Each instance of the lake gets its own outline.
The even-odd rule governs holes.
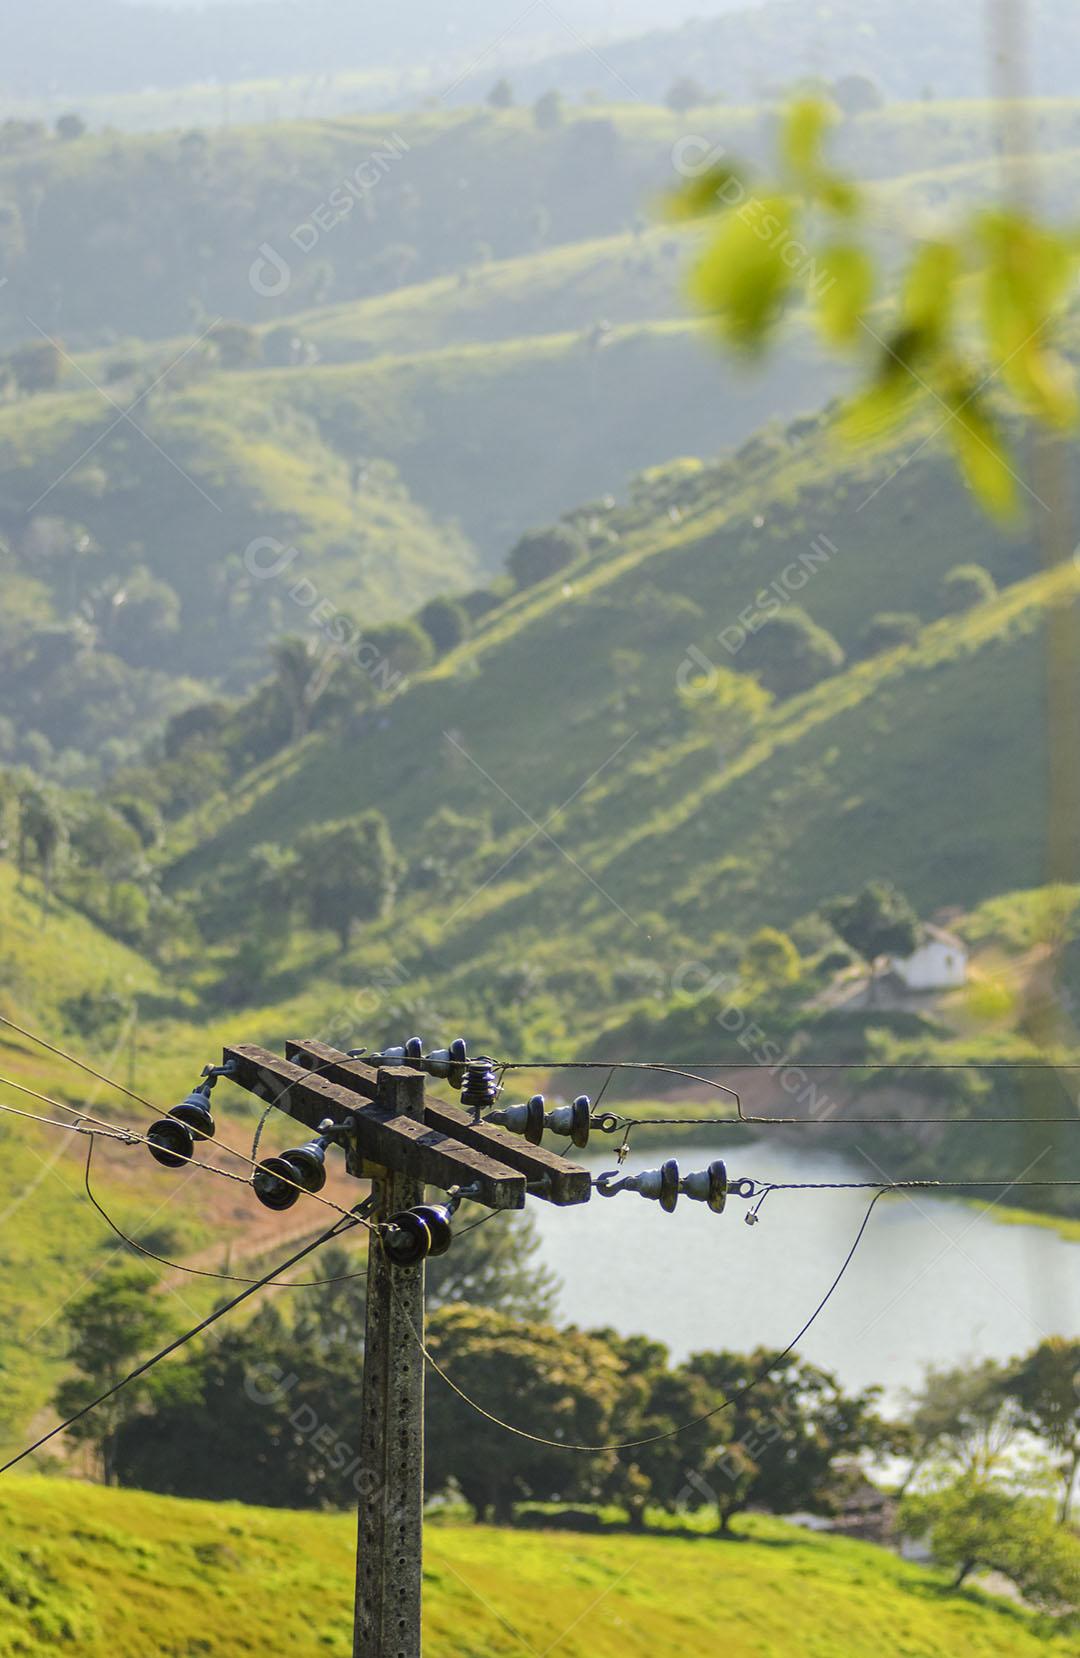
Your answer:
[[[532,1204],[542,1243],[542,1258],[560,1277],[559,1318],[589,1327],[605,1325],[663,1340],[678,1360],[696,1349],[783,1347],[806,1321],[836,1275],[866,1213],[873,1192],[776,1192],[766,1200],[757,1226],[744,1224],[751,1204],[731,1197],[722,1216],[683,1196],[671,1216],[635,1193],[593,1199],[578,1209]],[[1043,1227],[1002,1224],[972,1205],[919,1193],[881,1199],[855,1257],[832,1299],[798,1347],[801,1355],[836,1374],[850,1389],[881,1382],[892,1400],[919,1381],[926,1364],[951,1365],[985,1357],[1004,1359],[1028,1349],[1049,1333],[1080,1337],[1080,1246]],[[636,1172],[676,1156],[685,1172],[723,1156],[731,1178],[821,1181],[868,1178],[850,1161],[793,1146],[719,1139],[714,1147],[677,1145],[633,1153],[625,1167]],[[611,1157],[594,1167],[614,1167]]]

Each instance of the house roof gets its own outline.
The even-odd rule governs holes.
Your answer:
[[[956,950],[966,953],[967,947],[964,942],[958,935],[932,923],[925,923],[920,926],[920,942],[936,942]]]

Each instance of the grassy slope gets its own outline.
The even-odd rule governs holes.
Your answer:
[[[875,1658],[884,1649],[911,1658],[941,1658],[959,1652],[978,1658],[1031,1658],[1076,1652],[1075,1641],[1042,1639],[1026,1615],[974,1593],[945,1598],[940,1577],[868,1545],[818,1538],[770,1521],[750,1521],[743,1542],[726,1544],[670,1538],[588,1537],[429,1527],[425,1563],[426,1645],[441,1658],[491,1658],[557,1646],[569,1658],[659,1658],[712,1649],[720,1629],[723,1649],[734,1658],[779,1658],[795,1650],[817,1658]],[[9,1476],[0,1488],[0,1656],[65,1652],[73,1658],[176,1658],[197,1653],[223,1658],[273,1650],[312,1658],[351,1651],[352,1518],[177,1501],[148,1495]]]
[[[438,522],[384,469],[353,494],[349,456],[325,442],[316,424],[283,397],[268,417],[261,384],[238,376],[220,377],[201,392],[157,391],[136,416],[150,441],[120,424],[95,392],[62,393],[0,408],[0,500],[12,522],[48,490],[40,509],[85,524],[107,550],[139,546],[145,559],[181,596],[188,636],[174,647],[177,668],[220,674],[238,667],[220,652],[261,657],[267,634],[302,627],[304,615],[288,602],[287,589],[302,572],[337,602],[373,618],[410,610],[432,591],[469,585],[477,570],[474,551],[453,526]],[[241,558],[249,542],[266,535],[303,549],[287,583],[252,583]]]
[[[80,1191],[87,1142],[5,1115],[0,1120],[0,1370],[3,1381],[0,1442],[8,1446],[47,1399],[64,1366],[63,1339],[55,1318],[65,1302],[103,1264],[112,1240]],[[44,923],[40,892],[32,883],[22,892],[11,867],[0,861],[0,1013],[74,1047],[82,1058],[113,1075],[127,1075],[128,1027],[125,1021],[94,1041],[71,1024],[70,1000],[82,995],[115,996],[126,1010],[137,995],[146,1019],[172,1003],[167,987],[153,967],[62,905],[54,905]],[[0,1074],[106,1119],[146,1121],[146,1114],[128,1110],[118,1094],[46,1053],[5,1027],[0,1027]],[[167,1247],[190,1248],[201,1238],[200,1216],[186,1204],[164,1213],[159,1205],[175,1191],[140,1192],[143,1153],[125,1153],[119,1161],[99,1151],[95,1187],[123,1221],[169,1228]],[[69,1116],[0,1083],[0,1103],[65,1122]],[[146,1081],[146,1034],[138,1081]]]
[[[64,1047],[107,1076],[129,1082],[160,1110],[184,1096],[208,1058],[219,1058],[226,1029],[201,1025],[191,1004],[163,974],[62,904],[54,904],[43,927],[40,890],[31,882],[22,891],[10,866],[0,859],[0,1014]],[[67,1367],[60,1315],[64,1307],[116,1253],[116,1239],[87,1201],[82,1182],[88,1141],[0,1112],[0,1451],[6,1453],[27,1437],[29,1425],[53,1420],[47,1402]],[[141,1146],[117,1147],[96,1142],[92,1187],[119,1225],[159,1253],[218,1271],[227,1252],[233,1271],[267,1266],[289,1252],[285,1242],[301,1227],[319,1230],[328,1212],[312,1206],[292,1224],[259,1208],[245,1188],[196,1171],[181,1177],[157,1168]],[[125,1123],[144,1133],[152,1113],[5,1026],[0,1027],[0,1104],[67,1123],[70,1114],[19,1092],[12,1081],[114,1123]],[[152,1266],[179,1329],[197,1321],[220,1294],[220,1284]],[[239,1149],[250,1143],[254,1102],[234,1091],[220,1135]],[[71,1003],[84,995],[115,999],[122,1016],[93,1030],[94,1015],[80,1018]],[[131,1073],[132,1029],[126,1014],[137,997],[140,1015]]]
[[[204,624],[209,592],[217,619],[244,586],[240,554],[255,536],[270,535],[301,548],[304,569],[336,603],[368,617],[410,610],[433,591],[466,587],[477,570],[476,545],[489,569],[524,528],[551,520],[575,501],[624,486],[631,472],[689,451],[712,451],[738,442],[775,413],[815,406],[842,378],[804,338],[774,370],[746,383],[706,350],[698,324],[671,322],[628,326],[594,349],[577,333],[517,339],[339,366],[217,375],[195,388],[158,394],[139,417],[163,456],[134,434],[111,434],[49,494],[50,510],[87,525],[106,546],[144,541],[148,560],[182,595],[189,625]],[[0,465],[0,496],[25,507],[53,484],[110,423],[94,394],[64,393],[0,410],[0,445],[11,436]],[[263,601],[275,600],[285,629],[301,627],[304,619],[270,583],[254,609],[236,608],[238,643],[250,650],[267,630]],[[396,465],[403,483],[349,489],[352,460],[375,455]],[[197,637],[184,643],[184,659],[200,651]]]
[[[571,133],[537,134],[523,110],[499,115],[420,114],[405,121],[411,147],[398,172],[380,179],[378,212],[364,234],[377,243],[401,189],[439,192],[466,178],[477,228],[489,236],[494,262],[447,256],[444,275],[384,295],[302,311],[303,277],[325,259],[348,261],[360,214],[326,235],[315,260],[300,261],[287,295],[252,315],[266,332],[286,316],[325,356],[319,368],[211,374],[184,388],[197,352],[139,403],[137,414],[157,451],[115,415],[70,367],[63,392],[0,408],[0,509],[16,531],[31,504],[87,525],[110,554],[132,547],[181,592],[187,633],[173,648],[177,665],[241,682],[260,659],[267,634],[305,625],[284,584],[250,583],[239,558],[252,539],[269,535],[302,549],[302,571],[332,603],[371,618],[410,608],[433,589],[460,588],[476,578],[477,552],[490,568],[523,529],[552,518],[574,501],[622,489],[633,471],[684,452],[708,454],[740,441],[764,419],[819,405],[844,379],[798,329],[787,353],[752,380],[719,366],[681,311],[681,240],[669,229],[627,234],[627,211],[551,214],[544,249],[524,250],[520,226],[500,242],[487,221],[503,223],[500,191],[515,166],[542,181],[566,166]],[[95,257],[109,261],[112,215],[132,216],[117,178],[128,178],[133,201],[154,182],[146,220],[166,234],[220,248],[220,265],[240,277],[287,193],[292,225],[386,135],[374,117],[211,136],[197,159],[179,152],[173,134],[125,140],[103,137],[0,159],[0,184],[46,191],[34,218],[34,259],[71,234],[72,215],[100,197]],[[899,106],[840,126],[837,155],[875,183],[882,221],[893,223],[897,204],[984,196],[998,177],[983,105]],[[595,114],[614,126],[640,210],[670,174],[671,147],[686,126],[665,110],[615,107]],[[1032,114],[1051,181],[1069,177],[1077,109],[1065,100],[1040,103]],[[703,128],[739,154],[756,154],[765,140],[752,110],[710,111]],[[240,172],[266,189],[240,247],[227,257],[237,218],[223,213]],[[112,388],[121,405],[187,348],[177,340],[147,350],[140,376]],[[404,488],[388,477],[352,493],[352,463],[375,455],[398,467]],[[585,337],[602,318],[617,328],[598,350]],[[160,201],[175,195],[177,225],[158,225]],[[100,382],[110,353],[89,353],[83,365]],[[108,296],[140,266],[131,261],[123,276],[101,277]],[[236,295],[220,296],[215,307],[241,313]]]
[[[744,933],[766,922],[785,924],[833,893],[887,870],[925,910],[1040,882],[1046,792],[1043,750],[1043,607],[1080,580],[1071,568],[1054,584],[1029,576],[1031,549],[989,526],[969,502],[944,458],[927,451],[889,485],[886,508],[862,505],[914,443],[837,463],[818,430],[791,446],[754,444],[730,466],[700,472],[611,518],[622,539],[561,580],[519,596],[465,647],[395,703],[388,728],[319,740],[280,758],[187,829],[197,845],[175,873],[187,885],[238,862],[269,820],[287,841],[304,822],[382,803],[406,852],[414,845],[433,802],[493,813],[497,845],[480,867],[463,873],[452,904],[406,895],[385,938],[370,933],[353,959],[369,967],[392,952],[405,962],[413,987],[437,990],[450,1011],[508,956],[567,967],[582,927],[598,957],[702,952],[718,927]],[[679,719],[676,678],[691,644],[722,665],[739,665],[714,640],[822,532],[838,550],[798,597],[848,648],[876,609],[938,610],[942,574],[952,563],[975,558],[1012,586],[984,610],[929,626],[918,646],[847,670],[806,697],[775,706],[733,765],[718,765],[715,738]],[[551,832],[604,890],[602,894],[541,839],[497,877],[498,867],[530,833],[523,811],[540,820],[591,779]],[[293,982],[355,970],[309,956]],[[618,652],[634,652],[625,697],[616,694]],[[443,737],[449,730],[498,785],[488,782]],[[471,904],[456,913],[482,878],[492,876]],[[679,502],[679,524],[670,521],[667,502]]]

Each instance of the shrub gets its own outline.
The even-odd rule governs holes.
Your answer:
[[[993,598],[997,591],[993,577],[985,568],[975,563],[954,566],[944,577],[944,598],[946,615],[961,613]]]
[[[470,622],[469,615],[461,602],[444,596],[437,596],[422,607],[417,616],[418,622],[430,639],[437,654],[442,655],[453,649],[468,636]]]
[[[897,647],[914,643],[918,638],[922,625],[920,618],[915,613],[895,612],[886,612],[873,615],[860,636],[858,652],[859,657],[868,658]]]
[[[508,567],[518,588],[527,588],[551,577],[574,561],[582,553],[583,545],[579,534],[566,525],[555,525],[547,529],[528,532],[520,538],[508,556]]]
[[[779,698],[791,696],[808,689],[844,666],[844,652],[833,636],[815,623],[799,606],[789,606],[775,615],[751,620],[739,653],[738,668],[757,673],[762,684]]]

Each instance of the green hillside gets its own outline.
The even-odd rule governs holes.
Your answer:
[[[782,358],[747,374],[704,349],[706,330],[687,317],[682,291],[690,238],[647,221],[688,137],[685,121],[657,107],[602,106],[543,130],[526,110],[418,113],[389,132],[374,118],[305,122],[225,133],[59,139],[13,130],[0,160],[6,316],[39,353],[37,391],[10,377],[0,399],[0,561],[9,598],[0,625],[0,760],[21,760],[71,783],[127,760],[204,686],[236,692],[266,672],[268,641],[284,632],[312,633],[312,616],[341,612],[362,627],[412,611],[435,591],[463,592],[496,569],[518,536],[584,500],[623,494],[633,473],[680,456],[733,450],[766,420],[818,408],[848,382],[797,320]],[[1000,183],[989,107],[978,103],[894,106],[842,120],[835,136],[836,158],[869,183],[872,232],[887,260],[901,219],[988,197]],[[1068,202],[1080,105],[1037,99],[1027,111],[1049,205]],[[710,108],[689,135],[695,158],[715,140],[737,157],[764,159],[773,147],[773,116],[755,109]],[[364,181],[326,229],[312,218],[336,183],[362,170]],[[248,278],[268,247],[287,265],[281,291],[264,292]],[[72,235],[82,236],[79,284],[56,277]],[[287,579],[262,579],[251,567],[253,546],[265,565],[287,554]],[[42,332],[62,335],[64,354],[51,357]]]
[[[680,141],[693,138],[691,165],[714,144],[749,163],[761,163],[772,149],[773,121],[766,105],[710,105],[685,116],[642,101],[569,109],[550,129],[538,126],[529,109],[440,110],[134,135],[105,132],[65,142],[36,129],[12,127],[0,152],[0,264],[9,288],[0,323],[0,345],[34,336],[26,318],[78,347],[174,336],[223,316],[261,325],[315,306],[348,302],[499,260],[627,232],[670,184]],[[992,110],[985,101],[896,105],[846,118],[835,138],[836,159],[863,178],[875,180],[993,158]],[[1035,148],[1044,156],[1076,147],[1078,112],[1074,99],[1034,100],[1030,112]],[[269,246],[287,269],[254,270]],[[70,279],[70,249],[79,246],[78,281]]]
[[[1071,1636],[1054,1637],[1023,1612],[975,1591],[945,1597],[943,1578],[870,1545],[817,1537],[775,1521],[743,1521],[737,1542],[630,1536],[594,1537],[430,1526],[425,1540],[426,1645],[441,1658],[494,1658],[526,1649],[600,1658],[660,1658],[709,1649],[722,1629],[723,1649],[738,1658],[805,1652],[819,1658],[877,1658],[883,1647],[911,1658],[943,1658],[959,1651],[977,1658],[1062,1658],[1078,1649]],[[175,1658],[195,1652],[217,1658],[281,1649],[302,1658],[351,1652],[352,1568],[355,1521],[349,1516],[306,1514],[168,1499],[49,1480],[5,1476],[0,1488],[0,1649],[5,1658],[62,1651],[74,1658]]]
[[[390,925],[368,929],[351,963],[331,968],[334,978],[375,967],[391,947],[406,967],[411,988],[465,1012],[509,958],[531,963],[582,1035],[603,1020],[608,981],[594,969],[631,952],[673,967],[689,953],[705,960],[718,929],[744,937],[760,924],[788,925],[832,894],[886,870],[925,912],[1041,881],[1047,788],[1042,744],[1045,611],[1078,590],[1074,566],[1051,578],[1034,575],[1028,543],[986,525],[942,456],[926,450],[889,485],[888,512],[864,505],[906,451],[891,448],[838,461],[827,430],[811,422],[784,439],[756,440],[721,467],[676,468],[642,483],[634,504],[604,516],[605,542],[576,566],[489,614],[475,637],[394,701],[383,724],[320,736],[266,766],[179,831],[192,847],[171,870],[174,890],[204,893],[209,927],[237,921],[223,894],[243,890],[247,852],[268,830],[287,843],[304,823],[380,805],[409,863],[420,861],[434,804],[489,821],[489,837],[436,894],[405,885]],[[743,666],[717,639],[749,606],[821,536],[830,546],[797,598],[850,654],[846,668],[806,693],[771,703],[742,734],[694,716],[678,689],[711,662],[726,670]],[[945,571],[971,559],[992,570],[1003,591],[966,616],[941,618]],[[859,634],[874,611],[917,612],[925,629],[914,645],[859,662]],[[549,834],[531,833],[566,801]],[[972,821],[987,827],[973,843]]]

